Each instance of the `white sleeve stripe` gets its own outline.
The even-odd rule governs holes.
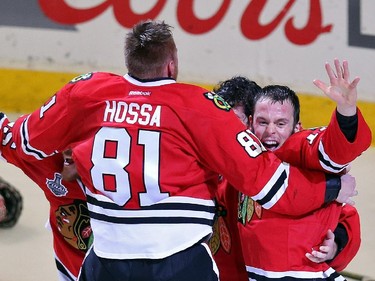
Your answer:
[[[39,160],[50,156],[54,154],[56,153],[53,153],[49,155],[40,150],[37,149],[31,146],[29,142],[28,125],[28,121],[29,117],[27,117],[20,126],[21,144],[22,149],[25,154],[30,155],[34,157]]]
[[[318,149],[319,153],[319,161],[322,167],[328,171],[333,172],[340,172],[346,168],[347,164],[341,165],[343,164],[339,164],[333,161],[325,151],[322,141],[321,142],[320,140]]]
[[[338,169],[332,168],[332,166],[326,165],[327,164],[321,161],[320,162],[321,166],[325,171],[335,173],[339,173],[343,171],[348,165],[344,165],[342,168]]]
[[[258,194],[251,198],[256,201],[260,204],[266,209],[273,207],[283,195],[288,187],[289,173],[290,173],[289,169],[290,167],[288,163],[281,163],[269,181]]]
[[[248,273],[249,277],[254,278],[258,277],[260,279],[268,280],[270,281],[275,280],[279,280],[282,278],[288,277],[293,280],[308,279],[325,280],[329,279],[340,280],[346,280],[342,276],[338,274],[333,268],[329,268],[325,271],[318,271],[314,272],[306,271],[279,271],[281,272],[273,271],[269,271],[249,266],[245,266]]]

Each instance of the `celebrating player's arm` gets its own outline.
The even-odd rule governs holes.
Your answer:
[[[325,66],[330,83],[330,86],[319,80],[314,80],[314,84],[320,89],[332,100],[336,102],[337,107],[328,126],[325,127],[303,130],[294,134],[286,141],[284,146],[275,152],[279,158],[294,165],[322,170],[332,173],[341,173],[346,169],[347,165],[368,148],[371,144],[371,131],[362,114],[357,105],[357,86],[359,79],[357,76],[351,83],[350,80],[348,62],[344,60],[341,67],[339,60],[335,59],[334,62],[336,73],[327,62]]]
[[[336,74],[327,62],[325,66],[330,82],[330,86],[319,80],[314,80],[314,84],[318,87],[330,98],[336,102],[337,108],[333,115],[330,123],[328,127],[313,129],[302,131],[293,135],[287,140],[288,145],[283,147],[305,147],[297,140],[303,141],[300,135],[305,135],[305,142],[310,145],[306,147],[312,151],[314,147],[319,151],[318,158],[316,154],[309,155],[306,151],[300,154],[293,154],[304,157],[302,163],[307,166],[313,163],[319,163],[315,168],[325,170],[332,173],[347,172],[348,167],[345,163],[353,160],[369,147],[371,140],[371,132],[356,104],[357,100],[357,92],[356,87],[359,81],[358,76],[350,83],[348,61],[343,61],[342,67],[336,58],[334,62]],[[358,212],[352,207],[346,204],[343,208],[338,226],[333,233],[330,229],[320,247],[313,249],[310,253],[306,253],[306,257],[313,261],[318,263],[326,261],[337,270],[341,270],[346,267],[358,251],[360,244],[360,238]],[[291,151],[281,149],[276,152],[283,159],[289,159],[293,164],[293,159]],[[348,181],[352,181],[355,179],[349,175],[343,175],[342,180]],[[350,204],[354,204],[354,200],[350,200]],[[319,160],[311,163],[312,159]]]
[[[343,60],[342,67],[338,59],[334,59],[334,63],[336,71],[336,74],[328,62],[325,65],[326,71],[328,75],[330,81],[330,85],[328,85],[324,82],[318,79],[316,79],[312,82],[320,89],[331,99],[336,102],[337,106],[337,110],[341,115],[346,116],[355,116],[357,109],[356,102],[357,104],[357,90],[356,88],[361,78],[357,77],[350,83],[350,74],[347,60]]]

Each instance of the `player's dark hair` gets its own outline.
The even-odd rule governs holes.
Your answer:
[[[300,104],[299,99],[297,95],[293,90],[286,86],[280,85],[269,85],[264,87],[260,93],[256,96],[254,100],[254,104],[255,104],[260,100],[262,100],[266,98],[270,100],[273,104],[274,103],[278,102],[282,104],[286,101],[290,102],[294,110],[294,115],[293,113],[294,121],[294,127],[300,120]]]
[[[173,28],[163,21],[156,21],[148,20],[146,21],[142,21],[134,26],[132,30],[127,35],[125,41],[125,63],[129,74],[141,79],[156,78],[160,78],[162,70],[169,59],[173,58],[176,48],[171,29]]]
[[[213,91],[220,96],[227,102],[228,102],[231,107],[242,105],[244,108],[244,112],[247,116],[252,115],[253,111],[254,104],[253,100],[255,95],[257,95],[261,90],[261,88],[256,82],[252,81],[245,77],[241,76],[234,76],[232,78],[219,83],[218,85],[214,87]]]

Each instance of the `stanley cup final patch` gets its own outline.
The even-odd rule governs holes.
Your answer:
[[[47,186],[55,196],[59,197],[66,196],[66,195],[68,192],[67,188],[62,184],[62,175],[59,173],[54,173],[54,178],[53,180],[49,179],[46,180],[46,184]]]

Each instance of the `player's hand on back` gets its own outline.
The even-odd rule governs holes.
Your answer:
[[[337,245],[335,242],[335,237],[334,233],[330,230],[328,230],[326,237],[322,244],[316,249],[312,249],[311,253],[306,253],[306,257],[311,261],[317,263],[325,262],[334,258],[336,254],[337,250]]]
[[[352,197],[358,195],[358,191],[356,189],[356,181],[354,177],[349,174],[345,174],[341,176],[341,188],[337,197],[336,201],[340,203],[346,203],[352,205],[356,204],[355,203],[352,199]]]

